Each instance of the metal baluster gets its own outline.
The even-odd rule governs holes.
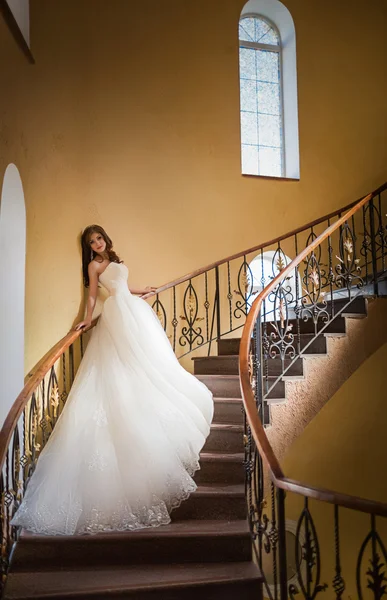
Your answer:
[[[271,529],[269,534],[270,538],[271,546],[271,550],[273,562],[273,573],[274,595],[275,600],[277,600],[278,596],[278,576],[277,553],[278,533],[276,519],[276,500],[275,487],[272,481],[271,483],[271,513],[272,511],[271,520]],[[278,549],[280,552],[281,541]]]
[[[342,572],[340,558],[340,546],[339,523],[339,509],[338,505],[334,505],[334,525],[335,547],[335,576],[332,583],[336,594],[336,600],[341,600],[343,594],[345,590],[345,584],[341,574]]]
[[[300,323],[301,307],[298,303],[302,300],[300,298],[299,281],[299,275],[298,264],[295,268],[295,274],[294,272],[296,292],[295,309],[296,325],[297,331],[296,330],[297,339],[297,354],[300,355],[301,353],[301,338]],[[298,246],[297,233],[294,237],[295,251],[295,256],[298,257]]]
[[[277,492],[278,520],[278,539],[279,561],[279,574],[280,596],[281,600],[288,600],[287,581],[287,564],[286,541],[286,531],[285,508],[285,491],[279,488],[278,487]]]
[[[219,268],[217,265],[215,268],[216,291],[216,309],[217,331],[217,339],[219,340],[221,336],[221,321],[220,300],[220,293],[219,272]]]
[[[176,348],[176,341],[177,329],[178,321],[176,315],[176,286],[173,286],[173,318],[172,322],[173,330],[173,349],[175,352]]]
[[[381,197],[381,193],[379,193],[378,196],[379,222],[380,220],[379,226],[378,233],[380,237],[381,252],[382,268],[382,273],[384,273],[386,269],[385,262],[385,246],[386,242],[384,234],[383,225],[383,217],[382,208]]]
[[[363,225],[363,232],[362,253],[365,259],[365,276],[366,286],[369,282],[368,259],[368,251],[369,243],[367,225],[366,215],[367,211],[367,206],[363,205],[362,209]]]
[[[83,358],[84,354],[84,347],[83,334],[83,330],[79,338],[80,342],[80,348],[81,358]]]
[[[333,291],[333,286],[335,277],[334,274],[333,267],[332,252],[333,254],[332,239],[330,235],[328,237],[328,278],[330,297],[330,311],[331,321],[334,317],[334,312]],[[327,224],[330,228],[330,220],[329,218]]]
[[[370,232],[371,238],[371,254],[373,277],[373,287],[375,296],[378,296],[378,284],[377,261],[375,229],[375,213],[373,197],[369,203]]]
[[[209,325],[208,314],[209,310],[208,291],[208,281],[207,270],[204,275],[205,275],[205,302],[204,304],[206,316],[205,318],[206,322],[206,340],[208,343],[209,339]]]
[[[63,408],[65,403],[66,402],[67,394],[67,390],[66,369],[66,354],[67,353],[63,352],[62,357],[62,368],[63,386],[63,390],[61,395],[62,403]]]
[[[71,382],[70,387],[74,381],[75,376],[74,371],[74,352],[73,345],[72,343],[69,347],[69,358],[70,370]]]
[[[230,268],[230,264],[228,260],[227,263],[227,268],[228,288],[228,292],[229,312],[230,326],[230,330],[231,332],[233,328],[232,319],[232,302],[233,296],[231,290],[231,281]]]

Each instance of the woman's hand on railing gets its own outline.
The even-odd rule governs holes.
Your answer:
[[[79,331],[80,329],[84,329],[84,331],[85,331],[91,327],[92,320],[91,319],[87,319],[78,323],[74,328],[75,331]]]
[[[152,295],[156,294],[158,288],[156,287],[151,286],[147,286],[142,292],[140,296],[140,297],[144,299],[149,297]]]

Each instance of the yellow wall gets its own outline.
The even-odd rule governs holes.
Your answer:
[[[356,495],[387,503],[387,478],[375,476],[387,462],[387,445],[384,438],[387,430],[386,387],[385,373],[387,362],[387,342],[371,356],[360,367],[340,388],[305,429],[289,450],[282,463],[284,472],[288,477],[306,482],[311,485],[326,487],[344,493]]]
[[[237,22],[244,0],[199,0],[192,2],[173,0],[134,2],[123,0],[31,0],[31,46],[37,65],[29,66],[1,20],[0,25],[1,84],[0,111],[0,175],[11,161],[19,168],[24,185],[27,209],[26,371],[67,331],[79,309],[82,291],[77,237],[82,228],[94,221],[105,226],[129,266],[133,284],[161,284],[190,270],[279,234],[363,195],[386,179],[386,80],[387,54],[385,50],[386,0],[375,0],[366,7],[351,0],[284,0],[294,18],[297,35],[301,164],[301,179],[298,183],[240,176]]]
[[[387,362],[387,344],[385,344],[365,362],[335,394],[306,428],[291,448],[283,462],[284,473],[289,477],[308,484],[387,503],[387,483],[385,475],[385,466],[387,462],[387,446],[385,442],[387,423],[385,375]],[[370,517],[365,514],[344,509],[340,513],[341,524],[340,528],[343,575],[347,584],[345,598],[356,598],[355,579],[356,562],[361,545],[370,530]],[[331,586],[334,570],[334,551],[333,506],[311,500],[310,507],[319,538],[322,560],[322,581],[329,584],[328,598],[335,598]],[[302,509],[302,499],[294,494],[287,494],[287,518],[297,520]],[[387,539],[387,519],[377,518],[377,527],[384,544]]]

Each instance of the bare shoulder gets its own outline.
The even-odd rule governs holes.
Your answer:
[[[88,267],[88,271],[89,275],[96,274],[97,274],[100,272],[101,268],[101,263],[98,262],[94,260],[93,260],[89,263]]]

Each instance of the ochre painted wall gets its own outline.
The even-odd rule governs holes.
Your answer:
[[[360,367],[340,388],[295,441],[282,462],[284,473],[291,478],[306,482],[311,485],[322,487],[387,503],[387,477],[376,475],[385,469],[387,462],[387,445],[384,440],[387,429],[386,392],[385,374],[387,362],[387,342],[371,355]]]
[[[0,175],[12,161],[21,171],[27,207],[26,371],[68,330],[78,312],[82,294],[78,240],[79,231],[93,221],[105,226],[128,265],[133,285],[162,284],[188,271],[279,234],[355,199],[381,184],[386,178],[386,44],[387,8],[385,0],[374,0],[366,6],[349,0],[284,0],[294,18],[297,38],[301,174],[300,182],[244,177],[240,175],[238,60],[237,23],[244,0],[197,0],[193,3],[174,0],[135,2],[124,0],[31,0],[31,47],[37,65],[28,65],[2,21],[0,27],[1,84],[0,113]]]

